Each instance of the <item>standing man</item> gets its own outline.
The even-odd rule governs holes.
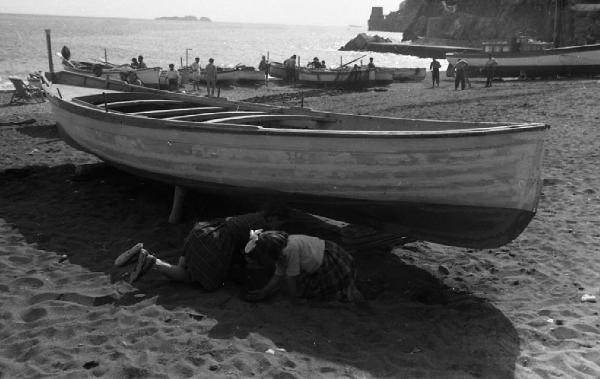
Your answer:
[[[199,91],[200,89],[199,80],[200,82],[200,66],[199,62],[200,58],[196,56],[195,60],[196,61],[191,64],[192,75],[193,91]]]
[[[457,90],[460,83],[461,89],[461,90],[465,90],[466,78],[466,71],[468,66],[465,60],[459,59],[455,66],[455,90]]]
[[[217,75],[217,70],[215,65],[214,64],[214,60],[215,59],[211,58],[209,60],[209,64],[205,67],[205,71],[207,87],[207,93],[208,97],[214,97],[214,93],[216,85]]]
[[[498,65],[497,61],[493,58],[491,54],[488,54],[488,59],[485,64],[486,78],[486,82],[485,87],[491,87],[495,72],[496,66]]]
[[[437,87],[435,86],[439,87],[439,80],[440,82],[439,71],[441,65],[434,57],[430,65],[430,69],[432,72],[432,88]]]
[[[368,66],[367,64],[368,69],[375,69],[376,67],[373,61],[373,58],[371,57],[370,56],[369,61]]]
[[[138,64],[138,69],[148,68],[147,67],[147,66],[143,60],[144,59],[142,55],[139,55],[137,61],[138,61],[137,66]]]
[[[167,72],[168,86],[168,90],[171,91],[177,91],[179,87],[179,76],[178,72],[174,69],[174,64],[170,63],[172,64],[169,64],[169,69]]]
[[[295,82],[296,76],[296,55],[292,55],[292,56],[284,61],[284,65],[286,73],[286,80],[290,83]]]
[[[265,78],[265,84],[268,85],[269,65],[267,61],[265,56],[263,55],[258,67],[259,71],[260,71],[264,72]]]

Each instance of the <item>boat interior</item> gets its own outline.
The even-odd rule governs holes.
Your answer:
[[[199,123],[239,129],[256,130],[262,128],[322,130],[326,131],[411,132],[421,134],[425,132],[442,132],[479,129],[515,128],[533,125],[477,122],[470,123],[454,121],[408,119],[370,116],[363,116],[313,111],[302,108],[286,108],[239,102],[231,102],[224,100],[182,95],[166,96],[154,93],[111,92],[77,97],[73,98],[74,103],[109,112],[133,116],[137,118],[145,118],[192,123]]]

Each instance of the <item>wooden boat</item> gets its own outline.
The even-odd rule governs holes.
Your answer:
[[[269,62],[269,75],[273,77],[281,79],[285,79],[286,77],[286,72],[283,63],[272,61],[274,62]]]
[[[397,82],[415,82],[424,80],[426,76],[426,68],[396,68],[378,67],[376,70],[378,71],[391,72],[393,80]]]
[[[118,66],[111,64],[106,64],[98,62],[91,62],[68,60],[63,58],[62,62],[64,70],[89,75],[93,75],[99,77],[114,79],[118,80],[125,79],[129,71],[134,71],[139,79],[141,80],[144,86],[158,88],[159,82],[159,76],[161,71],[161,67],[155,67],[139,69],[133,69],[127,64]]]
[[[252,67],[244,66],[237,66],[234,68],[218,68],[217,73],[217,84],[225,85],[229,85],[237,83],[242,84],[264,82],[265,78],[264,72],[259,71]],[[192,74],[191,69],[185,67],[178,70],[181,77],[191,82],[192,78]],[[161,72],[159,81],[161,85],[161,88],[167,88],[168,84],[167,75],[167,71]],[[200,76],[200,82],[205,83],[206,81],[206,72],[201,69]]]
[[[239,83],[256,83],[265,81],[265,73],[254,68],[249,66],[236,66],[236,81]]]
[[[544,137],[549,126],[543,124],[462,122],[404,119],[319,112],[301,108],[286,108],[185,95],[133,86],[123,90],[140,92],[100,92],[72,95],[73,87],[57,84],[57,74],[49,95],[53,114],[63,139],[80,149],[96,155],[110,164],[136,174],[174,184],[226,193],[242,193],[255,199],[279,199],[311,212],[443,244],[476,248],[491,248],[506,244],[521,233],[535,213],[541,186],[540,173]],[[64,76],[73,82],[78,78]]]
[[[362,87],[378,84],[389,84],[394,81],[391,72],[371,70],[366,68],[344,69],[314,69],[301,67],[297,69],[297,79],[299,83],[310,85],[348,86],[353,87],[357,86]]]
[[[452,75],[452,69],[460,58],[469,62],[469,76],[485,76],[484,67],[490,53],[499,64],[495,67],[495,77],[530,77],[583,76],[600,75],[600,44],[589,45],[574,46],[533,50],[504,51],[496,52],[491,51],[476,53],[447,53],[446,58],[451,66],[447,73]]]

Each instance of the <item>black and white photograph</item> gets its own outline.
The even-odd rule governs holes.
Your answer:
[[[600,378],[600,0],[260,0],[85,1],[65,0],[1,0],[0,9],[0,378],[271,378],[275,379],[352,378],[497,379]]]

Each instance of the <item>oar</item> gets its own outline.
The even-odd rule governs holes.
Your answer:
[[[346,63],[343,65],[339,67],[342,68],[356,61],[365,57],[366,55],[366,54],[362,56]]]
[[[99,59],[90,58],[90,60],[95,61],[93,62],[98,62],[103,64],[115,67],[118,67],[118,65],[110,62]]]
[[[62,58],[64,62],[66,62],[73,68],[78,68],[69,60],[64,58],[64,56],[59,52],[57,52],[56,55],[61,58]]]

